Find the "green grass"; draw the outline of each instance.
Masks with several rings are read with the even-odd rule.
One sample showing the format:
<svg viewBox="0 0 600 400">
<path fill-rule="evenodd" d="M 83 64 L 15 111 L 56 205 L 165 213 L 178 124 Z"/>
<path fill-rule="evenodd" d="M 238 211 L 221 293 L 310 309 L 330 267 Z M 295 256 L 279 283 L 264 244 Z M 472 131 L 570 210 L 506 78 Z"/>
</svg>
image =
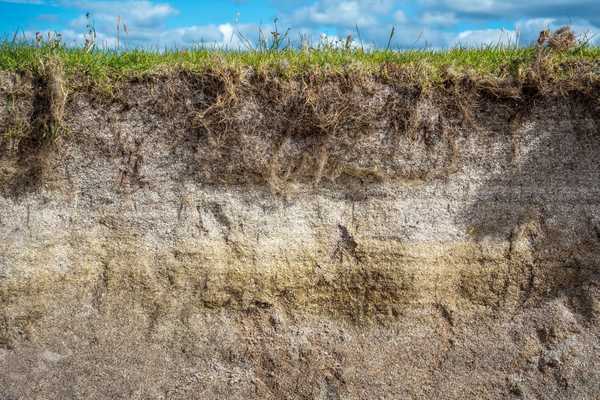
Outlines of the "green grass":
<svg viewBox="0 0 600 400">
<path fill-rule="evenodd" d="M 298 50 L 228 51 L 203 49 L 159 52 L 138 50 L 120 52 L 114 51 L 99 51 L 87 52 L 79 48 L 53 47 L 45 46 L 38 48 L 29 45 L 2 43 L 0 47 L 0 70 L 11 71 L 37 70 L 44 59 L 50 56 L 59 58 L 62 62 L 66 73 L 84 73 L 94 78 L 116 78 L 154 72 L 165 68 L 178 67 L 195 70 L 226 66 L 233 67 L 271 68 L 284 66 L 285 71 L 292 74 L 302 72 L 308 69 L 323 68 L 339 70 L 351 65 L 368 71 L 379 69 L 382 64 L 387 63 L 406 65 L 426 66 L 429 73 L 434 75 L 443 69 L 450 67 L 460 70 L 467 70 L 482 74 L 500 75 L 505 74 L 507 70 L 516 71 L 521 66 L 531 65 L 536 60 L 536 48 L 512 48 L 490 47 L 475 49 L 451 49 L 442 51 L 424 50 L 396 51 L 373 51 L 330 49 L 311 50 L 305 51 Z M 600 48 L 586 46 L 559 53 L 548 51 L 547 59 L 556 64 L 572 61 L 589 60 L 600 60 Z"/>
</svg>

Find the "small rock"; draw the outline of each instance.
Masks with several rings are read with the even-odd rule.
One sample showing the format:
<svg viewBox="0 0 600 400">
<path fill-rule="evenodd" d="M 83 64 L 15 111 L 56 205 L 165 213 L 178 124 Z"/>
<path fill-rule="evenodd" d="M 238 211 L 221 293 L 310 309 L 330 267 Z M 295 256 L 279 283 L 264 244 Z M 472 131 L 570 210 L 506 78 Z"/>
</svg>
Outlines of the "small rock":
<svg viewBox="0 0 600 400">
<path fill-rule="evenodd" d="M 66 357 L 63 355 L 49 351 L 45 350 L 42 354 L 42 358 L 47 361 L 50 362 L 54 363 L 59 362 Z"/>
</svg>

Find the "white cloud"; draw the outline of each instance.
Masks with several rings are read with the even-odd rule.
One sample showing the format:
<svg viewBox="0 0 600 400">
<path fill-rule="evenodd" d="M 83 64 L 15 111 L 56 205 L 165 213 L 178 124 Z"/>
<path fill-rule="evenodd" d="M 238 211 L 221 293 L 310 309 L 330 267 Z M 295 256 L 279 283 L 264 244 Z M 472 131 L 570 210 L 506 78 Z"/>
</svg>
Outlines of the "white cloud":
<svg viewBox="0 0 600 400">
<path fill-rule="evenodd" d="M 423 0 L 422 3 L 429 8 L 436 8 L 441 5 L 453 10 L 455 10 L 467 13 L 483 13 L 495 11 L 503 7 L 503 2 L 494 0 Z M 512 2 L 509 0 L 504 2 L 504 4 Z"/>
<path fill-rule="evenodd" d="M 455 14 L 451 12 L 440 13 L 438 12 L 425 12 L 421 18 L 421 22 L 426 26 L 431 26 L 448 27 L 457 24 L 458 21 Z"/>
<path fill-rule="evenodd" d="M 0 0 L 0 3 L 4 3 L 23 4 L 28 4 L 39 5 L 44 4 L 44 1 L 42 0 Z"/>
<path fill-rule="evenodd" d="M 485 29 L 481 30 L 470 30 L 464 31 L 458 34 L 452 43 L 453 47 L 459 46 L 464 47 L 476 47 L 489 45 L 496 46 L 513 46 L 517 44 L 517 32 L 513 30 L 493 29 Z"/>
<path fill-rule="evenodd" d="M 175 46 L 190 46 L 200 44 L 204 44 L 209 46 L 215 43 L 223 42 L 224 37 L 217 25 L 205 25 L 203 26 L 191 26 L 165 30 L 156 35 L 152 38 L 149 37 L 139 38 L 143 41 L 150 43 L 154 42 L 159 43 L 159 46 L 164 46 L 168 47 Z"/>
<path fill-rule="evenodd" d="M 85 13 L 72 20 L 66 28 L 57 30 L 62 36 L 64 42 L 70 46 L 83 46 L 91 23 L 94 27 L 96 34 L 96 45 L 100 48 L 115 48 L 118 43 L 121 47 L 136 48 L 140 47 L 161 49 L 177 47 L 189 47 L 197 45 L 203 45 L 208 47 L 229 48 L 238 49 L 243 47 L 241 36 L 252 38 L 258 27 L 251 24 L 233 25 L 229 23 L 185 26 L 173 28 L 167 28 L 168 19 L 178 14 L 177 10 L 168 4 L 142 0 L 137 0 L 117 2 L 105 1 L 89 1 L 59 0 L 62 7 L 70 7 L 78 9 Z M 26 32 L 26 36 L 32 41 L 35 36 L 35 32 Z M 120 21 L 119 38 L 117 38 L 117 21 Z M 48 32 L 42 32 L 45 38 Z M 123 25 L 127 26 L 126 33 Z"/>
<path fill-rule="evenodd" d="M 222 39 L 222 35 L 216 25 L 194 26 L 170 29 L 165 28 L 168 18 L 178 15 L 178 11 L 170 5 L 165 3 L 157 3 L 145 0 L 134 0 L 117 2 L 107 1 L 73 0 L 60 0 L 61 6 L 76 8 L 87 13 L 81 15 L 70 22 L 69 29 L 63 31 L 63 37 L 84 43 L 84 34 L 88 29 L 88 25 L 92 23 L 97 35 L 97 42 L 99 46 L 114 46 L 117 42 L 117 23 L 119 23 L 120 37 L 120 45 L 127 43 L 132 47 L 147 47 L 186 46 L 201 41 L 213 42 Z M 128 27 L 126 32 L 124 26 Z M 73 32 L 77 32 L 76 36 Z"/>
<path fill-rule="evenodd" d="M 600 1 L 596 0 L 474 0 L 419 0 L 419 4 L 427 10 L 435 10 L 439 12 L 453 11 L 462 19 L 469 19 L 482 21 L 503 18 L 513 18 L 517 17 L 524 18 L 581 18 L 586 19 L 596 26 L 600 27 Z"/>
<path fill-rule="evenodd" d="M 408 19 L 405 13 L 401 10 L 397 10 L 394 14 L 394 21 L 397 23 L 401 23 L 399 24 L 405 23 L 409 20 Z"/>
<path fill-rule="evenodd" d="M 250 37 L 257 28 L 253 25 L 242 25 L 237 27 L 228 23 L 219 25 L 197 25 L 181 27 L 171 29 L 155 30 L 150 29 L 130 31 L 127 35 L 122 31 L 118 42 L 121 47 L 136 48 L 141 47 L 161 49 L 201 46 L 211 48 L 244 49 L 247 45 L 241 40 L 241 36 Z M 82 46 L 85 42 L 85 31 L 73 29 L 60 30 L 65 44 L 72 46 Z M 97 38 L 96 43 L 99 48 L 115 48 L 117 44 L 116 32 L 109 32 L 97 31 Z M 27 32 L 27 38 L 35 38 L 35 33 Z"/>
<path fill-rule="evenodd" d="M 156 4 L 150 1 L 131 1 L 113 2 L 107 1 L 62 1 L 63 5 L 77 8 L 90 13 L 95 23 L 101 25 L 100 28 L 116 27 L 117 16 L 121 21 L 131 27 L 137 27 L 148 28 L 162 26 L 168 17 L 174 16 L 178 14 L 177 10 L 168 4 Z M 81 25 L 85 26 L 86 21 L 85 16 L 81 16 L 75 22 L 74 26 Z"/>
<path fill-rule="evenodd" d="M 303 7 L 293 12 L 291 20 L 296 23 L 302 23 L 316 25 L 333 25 L 341 27 L 365 27 L 372 26 L 378 23 L 378 15 L 389 12 L 394 3 L 392 0 L 349 0 L 345 1 L 325 0 L 320 0 L 311 5 Z"/>
</svg>

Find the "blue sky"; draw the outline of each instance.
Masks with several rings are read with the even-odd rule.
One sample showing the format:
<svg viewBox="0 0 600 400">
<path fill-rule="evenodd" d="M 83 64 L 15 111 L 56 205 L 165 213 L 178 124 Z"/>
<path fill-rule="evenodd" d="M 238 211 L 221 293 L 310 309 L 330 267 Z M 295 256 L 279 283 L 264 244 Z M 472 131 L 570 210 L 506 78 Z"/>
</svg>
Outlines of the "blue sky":
<svg viewBox="0 0 600 400">
<path fill-rule="evenodd" d="M 5 38 L 11 39 L 17 31 L 19 36 L 34 37 L 36 32 L 59 32 L 68 44 L 83 45 L 88 20 L 93 21 L 100 45 L 111 47 L 116 45 L 117 21 L 121 21 L 121 45 L 132 47 L 187 47 L 200 44 L 238 48 L 248 46 L 243 38 L 255 41 L 260 28 L 267 32 L 271 32 L 272 22 L 276 17 L 281 31 L 290 28 L 290 37 L 297 42 L 301 36 L 313 41 L 341 39 L 350 34 L 356 39 L 359 31 L 363 45 L 367 47 L 385 47 L 392 26 L 396 31 L 392 44 L 393 48 L 445 48 L 458 45 L 473 46 L 489 43 L 529 43 L 535 39 L 540 30 L 569 24 L 581 35 L 591 39 L 593 43 L 600 44 L 600 0 L 277 0 L 203 0 L 189 1 L 173 0 L 157 1 L 135 0 L 116 1 L 106 0 L 0 0 L 0 31 Z M 123 24 L 127 26 L 127 36 L 122 32 Z"/>
</svg>

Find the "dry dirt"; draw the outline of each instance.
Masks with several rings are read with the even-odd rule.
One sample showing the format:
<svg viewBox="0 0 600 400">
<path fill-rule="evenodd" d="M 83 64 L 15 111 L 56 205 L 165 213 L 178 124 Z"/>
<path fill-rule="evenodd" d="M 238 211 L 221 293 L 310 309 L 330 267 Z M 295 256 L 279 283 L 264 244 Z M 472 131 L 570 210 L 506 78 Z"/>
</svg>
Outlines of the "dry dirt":
<svg viewBox="0 0 600 400">
<path fill-rule="evenodd" d="M 108 99 L 91 90 L 60 91 L 55 82 L 5 72 L 0 78 L 0 399 L 600 399 L 600 89 L 539 92 L 526 85 L 498 94 L 461 80 L 428 90 L 400 80 L 354 75 L 287 80 L 246 72 L 240 75 L 173 73 L 122 83 L 116 98 Z"/>
</svg>

